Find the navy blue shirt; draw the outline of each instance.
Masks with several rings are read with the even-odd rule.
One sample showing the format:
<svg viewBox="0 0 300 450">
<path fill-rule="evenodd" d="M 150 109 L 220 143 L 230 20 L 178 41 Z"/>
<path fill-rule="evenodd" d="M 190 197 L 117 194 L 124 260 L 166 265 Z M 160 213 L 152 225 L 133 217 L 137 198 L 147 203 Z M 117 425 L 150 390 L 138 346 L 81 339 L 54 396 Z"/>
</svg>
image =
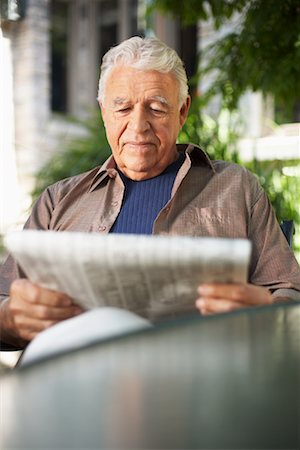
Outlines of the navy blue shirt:
<svg viewBox="0 0 300 450">
<path fill-rule="evenodd" d="M 160 174 L 154 178 L 138 181 L 131 180 L 120 171 L 119 172 L 125 187 L 125 191 L 122 206 L 119 214 L 110 232 L 117 233 L 151 234 L 154 220 L 155 220 L 159 212 L 166 204 L 170 200 L 172 188 L 178 171 L 184 160 L 184 154 L 179 154 L 178 159 L 171 164 Z"/>
</svg>

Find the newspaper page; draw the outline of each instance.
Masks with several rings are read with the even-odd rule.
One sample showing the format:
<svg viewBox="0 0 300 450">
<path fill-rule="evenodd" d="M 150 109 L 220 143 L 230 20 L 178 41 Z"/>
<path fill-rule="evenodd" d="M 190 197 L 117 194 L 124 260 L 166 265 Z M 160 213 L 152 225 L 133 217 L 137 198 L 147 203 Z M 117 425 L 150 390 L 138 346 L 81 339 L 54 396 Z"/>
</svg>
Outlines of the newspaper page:
<svg viewBox="0 0 300 450">
<path fill-rule="evenodd" d="M 198 285 L 204 282 L 220 282 L 239 283 L 247 280 L 251 248 L 250 242 L 245 239 L 238 239 L 150 235 L 116 234 L 100 235 L 96 233 L 66 232 L 25 230 L 7 234 L 5 238 L 5 245 L 15 258 L 30 280 L 44 287 L 66 293 L 78 304 L 88 310 L 96 307 L 107 306 L 126 309 L 151 320 L 156 320 L 194 312 Z"/>
<path fill-rule="evenodd" d="M 153 328 L 152 324 L 147 320 L 127 310 L 110 307 L 103 307 L 90 310 L 84 314 L 59 322 L 38 334 L 29 344 L 26 348 L 18 364 L 22 366 L 29 364 L 41 359 L 45 359 L 58 354 L 84 347 L 96 342 L 105 341 L 144 330 Z"/>
</svg>

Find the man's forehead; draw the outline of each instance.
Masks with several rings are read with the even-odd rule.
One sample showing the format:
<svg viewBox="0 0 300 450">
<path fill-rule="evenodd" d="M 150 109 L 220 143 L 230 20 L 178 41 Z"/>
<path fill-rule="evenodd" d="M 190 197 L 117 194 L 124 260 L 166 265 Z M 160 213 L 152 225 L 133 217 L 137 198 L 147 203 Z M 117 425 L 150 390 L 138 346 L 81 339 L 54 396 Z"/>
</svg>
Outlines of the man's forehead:
<svg viewBox="0 0 300 450">
<path fill-rule="evenodd" d="M 110 72 L 107 79 L 104 90 L 104 96 L 109 104 L 116 107 L 125 103 L 136 102 L 143 102 L 156 101 L 163 105 L 167 105 L 172 104 L 177 101 L 178 93 L 178 84 L 173 74 L 167 73 L 162 73 L 155 70 L 143 70 L 121 65 L 117 65 Z"/>
<path fill-rule="evenodd" d="M 174 74 L 167 72 L 160 72 L 156 70 L 149 70 L 137 69 L 133 67 L 120 65 L 115 65 L 108 74 L 106 84 L 110 87 L 116 89 L 136 88 L 140 86 L 147 88 L 156 88 L 160 91 L 161 88 L 163 92 L 165 86 L 167 90 L 171 88 L 170 87 L 178 84 Z"/>
</svg>

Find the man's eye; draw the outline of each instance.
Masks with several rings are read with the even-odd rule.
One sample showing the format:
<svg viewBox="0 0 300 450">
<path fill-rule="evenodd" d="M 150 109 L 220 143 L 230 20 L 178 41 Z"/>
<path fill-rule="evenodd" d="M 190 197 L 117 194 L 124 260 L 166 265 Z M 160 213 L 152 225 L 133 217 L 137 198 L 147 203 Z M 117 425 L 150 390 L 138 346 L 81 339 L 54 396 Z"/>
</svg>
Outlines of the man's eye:
<svg viewBox="0 0 300 450">
<path fill-rule="evenodd" d="M 151 107 L 150 106 L 150 110 L 155 113 L 159 114 L 163 114 L 166 112 L 162 110 L 157 108 Z"/>
<path fill-rule="evenodd" d="M 120 113 L 129 111 L 130 108 L 128 107 L 123 107 L 125 108 L 121 108 L 116 111 L 119 112 L 120 112 Z"/>
</svg>

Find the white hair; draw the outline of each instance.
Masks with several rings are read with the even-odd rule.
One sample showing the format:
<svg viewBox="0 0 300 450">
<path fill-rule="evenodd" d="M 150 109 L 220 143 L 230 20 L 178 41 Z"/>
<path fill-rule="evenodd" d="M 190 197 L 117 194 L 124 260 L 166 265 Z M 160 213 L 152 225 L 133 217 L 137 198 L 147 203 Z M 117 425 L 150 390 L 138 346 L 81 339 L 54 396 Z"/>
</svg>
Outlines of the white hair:
<svg viewBox="0 0 300 450">
<path fill-rule="evenodd" d="M 179 103 L 180 107 L 185 102 L 188 95 L 188 88 L 187 77 L 183 62 L 175 51 L 158 39 L 153 37 L 143 38 L 136 36 L 124 41 L 118 45 L 110 49 L 104 56 L 102 60 L 101 71 L 99 82 L 98 97 L 98 102 L 103 102 L 105 94 L 105 84 L 108 76 L 114 67 L 120 64 L 144 71 L 151 70 L 155 70 L 162 73 L 170 73 L 174 75 L 179 85 Z"/>
</svg>

